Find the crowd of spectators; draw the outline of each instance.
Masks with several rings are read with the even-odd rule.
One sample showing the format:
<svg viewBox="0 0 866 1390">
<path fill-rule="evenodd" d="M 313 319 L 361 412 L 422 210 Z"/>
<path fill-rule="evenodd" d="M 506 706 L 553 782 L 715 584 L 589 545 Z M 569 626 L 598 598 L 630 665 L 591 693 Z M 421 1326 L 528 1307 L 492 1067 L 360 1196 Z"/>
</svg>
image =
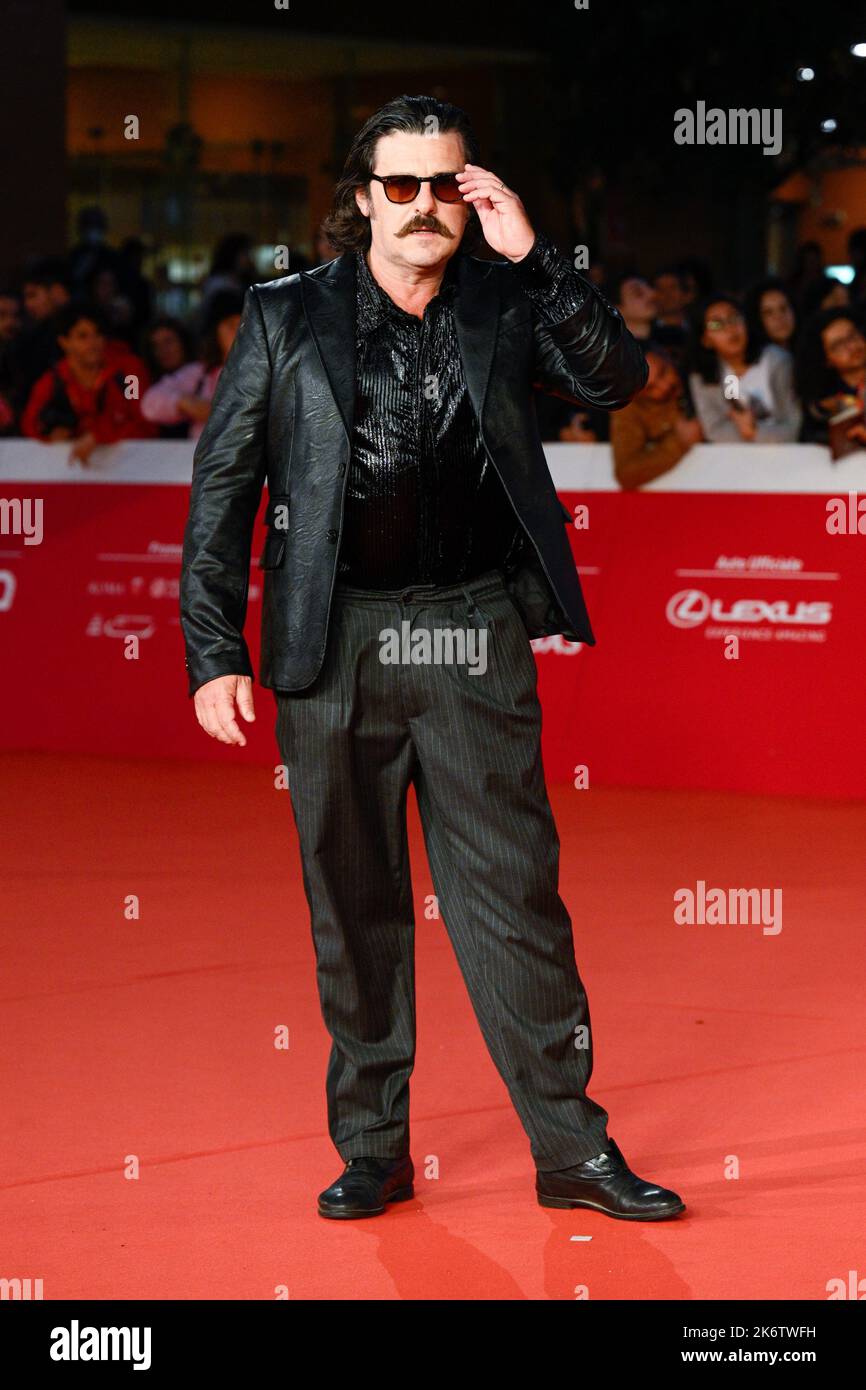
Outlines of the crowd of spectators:
<svg viewBox="0 0 866 1390">
<path fill-rule="evenodd" d="M 78 221 L 79 239 L 65 256 L 37 258 L 26 265 L 20 289 L 0 288 L 0 436 L 23 436 L 49 443 L 70 442 L 69 459 L 85 465 L 95 447 L 127 439 L 196 439 L 204 427 L 221 369 L 237 332 L 246 286 L 260 279 L 252 255 L 252 239 L 243 235 L 228 235 L 216 246 L 209 272 L 197 290 L 194 307 L 188 312 L 163 312 L 172 290 L 158 296 L 156 286 L 142 272 L 145 247 L 139 239 L 129 239 L 117 250 L 108 243 L 106 218 L 99 207 L 84 209 Z M 293 254 L 293 269 L 310 264 Z"/>
<path fill-rule="evenodd" d="M 834 456 L 865 446 L 866 340 L 861 322 L 866 306 L 866 231 L 863 227 L 849 237 L 850 285 L 826 273 L 817 243 L 802 245 L 792 276 L 765 278 L 742 293 L 715 288 L 708 265 L 692 258 L 669 264 L 646 276 L 634 268 L 610 278 L 598 264 L 590 274 L 644 348 L 650 370 L 646 387 L 629 406 L 610 414 L 536 394 L 536 412 L 544 441 L 611 442 L 616 478 L 623 488 L 639 487 L 673 468 L 697 442 L 814 442 L 831 444 Z M 95 446 L 130 438 L 196 439 L 204 426 L 222 366 L 238 329 L 245 288 L 258 279 L 250 237 L 230 234 L 218 244 L 191 311 L 174 313 L 169 285 L 160 290 L 143 274 L 144 244 L 131 237 L 117 250 L 109 244 L 104 213 L 96 207 L 83 210 L 78 222 L 79 239 L 66 256 L 39 259 L 27 267 L 20 290 L 0 289 L 0 434 L 71 443 L 70 458 L 85 464 Z M 317 240 L 320 262 L 334 253 Z M 311 264 L 293 253 L 293 270 Z"/>
<path fill-rule="evenodd" d="M 537 405 L 543 439 L 588 442 L 611 441 L 616 478 L 623 488 L 636 488 L 672 469 L 695 443 L 814 443 L 830 445 L 834 458 L 866 446 L 864 399 L 866 392 L 866 227 L 851 233 L 847 251 L 854 278 L 848 284 L 826 271 L 818 243 L 803 244 L 793 274 L 788 278 L 766 277 L 741 293 L 715 287 L 708 265 L 688 258 L 644 276 L 635 268 L 608 280 L 598 266 L 592 276 L 620 312 L 633 335 L 641 341 L 650 368 L 646 387 L 627 408 L 608 414 L 546 398 Z"/>
</svg>

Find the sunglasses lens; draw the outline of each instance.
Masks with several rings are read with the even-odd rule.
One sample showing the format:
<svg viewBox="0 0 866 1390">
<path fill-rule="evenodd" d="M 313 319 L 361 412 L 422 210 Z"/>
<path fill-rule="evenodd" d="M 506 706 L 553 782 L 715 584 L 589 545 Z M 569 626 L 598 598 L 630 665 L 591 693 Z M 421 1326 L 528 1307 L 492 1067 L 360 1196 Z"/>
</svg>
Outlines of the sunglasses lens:
<svg viewBox="0 0 866 1390">
<path fill-rule="evenodd" d="M 414 176 L 392 176 L 385 179 L 384 187 L 387 198 L 394 203 L 407 203 L 413 201 L 417 196 L 419 189 L 419 182 Z"/>
<path fill-rule="evenodd" d="M 437 177 L 432 182 L 432 187 L 435 197 L 441 201 L 451 203 L 461 200 L 461 190 L 455 175 L 449 174 Z"/>
</svg>

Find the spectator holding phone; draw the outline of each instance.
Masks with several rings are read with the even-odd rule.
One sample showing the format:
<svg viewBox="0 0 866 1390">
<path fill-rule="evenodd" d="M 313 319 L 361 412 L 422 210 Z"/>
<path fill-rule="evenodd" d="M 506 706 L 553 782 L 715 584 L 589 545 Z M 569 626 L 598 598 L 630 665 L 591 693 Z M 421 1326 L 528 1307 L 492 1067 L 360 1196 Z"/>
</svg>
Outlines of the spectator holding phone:
<svg viewBox="0 0 866 1390">
<path fill-rule="evenodd" d="M 694 407 L 707 442 L 734 442 L 783 443 L 796 441 L 801 427 L 802 409 L 794 391 L 793 360 L 789 352 L 770 342 L 759 350 L 751 339 L 742 309 L 731 295 L 715 295 L 704 305 L 692 343 L 689 385 Z"/>
</svg>

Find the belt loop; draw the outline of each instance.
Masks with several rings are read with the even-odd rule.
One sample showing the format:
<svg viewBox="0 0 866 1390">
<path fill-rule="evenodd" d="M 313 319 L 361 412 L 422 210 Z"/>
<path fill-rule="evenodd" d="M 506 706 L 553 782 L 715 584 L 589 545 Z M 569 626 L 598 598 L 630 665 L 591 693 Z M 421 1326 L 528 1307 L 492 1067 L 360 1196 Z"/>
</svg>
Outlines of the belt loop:
<svg viewBox="0 0 866 1390">
<path fill-rule="evenodd" d="M 469 591 L 465 585 L 461 585 L 462 590 L 467 602 L 467 616 L 471 624 L 479 628 L 487 628 L 489 623 L 488 615 L 483 612 L 478 606 L 473 595 Z M 475 615 L 481 620 L 476 623 Z"/>
</svg>

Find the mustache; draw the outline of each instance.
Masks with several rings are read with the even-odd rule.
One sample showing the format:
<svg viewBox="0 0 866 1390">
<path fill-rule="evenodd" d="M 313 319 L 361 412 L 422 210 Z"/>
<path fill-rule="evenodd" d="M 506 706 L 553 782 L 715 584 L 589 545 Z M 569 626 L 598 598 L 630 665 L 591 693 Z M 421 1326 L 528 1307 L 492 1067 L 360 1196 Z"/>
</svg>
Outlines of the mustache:
<svg viewBox="0 0 866 1390">
<path fill-rule="evenodd" d="M 404 237 L 416 230 L 427 230 L 435 232 L 449 239 L 453 237 L 451 231 L 435 217 L 418 216 L 396 235 Z"/>
</svg>

